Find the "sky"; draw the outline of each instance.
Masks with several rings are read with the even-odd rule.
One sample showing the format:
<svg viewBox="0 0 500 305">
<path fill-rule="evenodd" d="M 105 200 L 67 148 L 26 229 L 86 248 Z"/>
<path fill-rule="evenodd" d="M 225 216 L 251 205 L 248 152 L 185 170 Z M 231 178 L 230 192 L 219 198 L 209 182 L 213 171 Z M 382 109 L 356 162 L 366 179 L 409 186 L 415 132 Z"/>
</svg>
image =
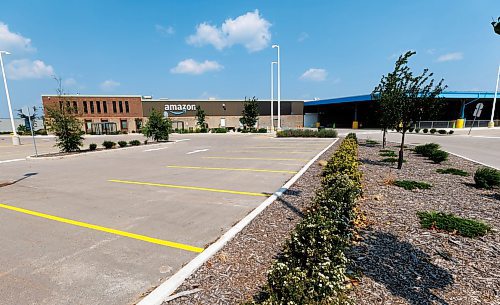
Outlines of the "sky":
<svg viewBox="0 0 500 305">
<path fill-rule="evenodd" d="M 28 105 L 41 106 L 41 94 L 55 94 L 57 86 L 54 76 L 61 78 L 65 92 L 70 94 L 137 95 L 151 95 L 155 98 L 188 99 L 226 98 L 241 99 L 252 96 L 262 99 L 270 98 L 270 62 L 276 60 L 277 52 L 271 45 L 280 45 L 282 99 L 299 99 L 330 98 L 370 93 L 383 75 L 391 71 L 398 56 L 410 49 L 418 53 L 410 59 L 410 66 L 417 72 L 428 67 L 437 79 L 444 78 L 449 91 L 494 91 L 500 55 L 500 36 L 494 33 L 490 22 L 500 16 L 500 0 L 430 0 L 408 1 L 395 0 L 363 1 L 333 0 L 200 1 L 64 0 L 19 1 L 3 1 L 0 11 L 0 49 L 13 53 L 3 56 L 9 89 L 14 110 Z M 0 86 L 0 117 L 8 116 L 5 90 Z"/>
</svg>

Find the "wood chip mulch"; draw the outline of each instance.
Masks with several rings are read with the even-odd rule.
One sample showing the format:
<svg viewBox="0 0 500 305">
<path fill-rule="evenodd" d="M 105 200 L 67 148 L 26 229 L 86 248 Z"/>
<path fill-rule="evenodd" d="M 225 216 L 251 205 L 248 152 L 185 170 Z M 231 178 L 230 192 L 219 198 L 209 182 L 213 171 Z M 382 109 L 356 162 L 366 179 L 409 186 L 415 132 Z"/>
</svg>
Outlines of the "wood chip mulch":
<svg viewBox="0 0 500 305">
<path fill-rule="evenodd" d="M 338 146 L 340 142 L 339 140 L 313 164 L 283 196 L 269 206 L 220 251 L 199 269 L 180 286 L 174 294 L 189 293 L 162 304 L 181 304 L 239 304 L 249 300 L 258 295 L 267 280 L 266 274 L 275 258 L 282 248 L 290 233 L 299 221 L 303 218 L 303 214 L 310 205 L 312 199 L 320 183 L 322 166 L 318 163 L 322 160 L 327 160 Z"/>
<path fill-rule="evenodd" d="M 357 305 L 392 304 L 446 304 L 450 305 L 489 304 L 500 304 L 500 195 L 498 190 L 481 190 L 474 187 L 473 173 L 479 166 L 472 162 L 450 155 L 449 160 L 440 165 L 434 164 L 408 150 L 404 155 L 408 162 L 403 164 L 403 170 L 397 170 L 395 166 L 382 163 L 379 153 L 381 146 L 372 147 L 360 146 L 360 158 L 364 179 L 364 194 L 359 203 L 360 209 L 366 213 L 368 226 L 361 231 L 361 240 L 354 245 L 349 255 L 353 262 L 352 269 L 357 272 L 361 282 L 353 284 L 352 297 Z M 446 212 L 462 217 L 485 221 L 493 227 L 493 231 L 483 237 L 473 239 L 434 230 L 421 229 L 416 212 L 431 210 Z M 432 189 L 408 191 L 390 184 L 390 181 L 404 179 L 428 182 L 433 185 Z M 459 168 L 470 173 L 470 177 L 463 177 L 436 173 L 436 169 L 449 167 Z M 395 144 L 390 144 L 390 149 L 397 151 Z"/>
</svg>

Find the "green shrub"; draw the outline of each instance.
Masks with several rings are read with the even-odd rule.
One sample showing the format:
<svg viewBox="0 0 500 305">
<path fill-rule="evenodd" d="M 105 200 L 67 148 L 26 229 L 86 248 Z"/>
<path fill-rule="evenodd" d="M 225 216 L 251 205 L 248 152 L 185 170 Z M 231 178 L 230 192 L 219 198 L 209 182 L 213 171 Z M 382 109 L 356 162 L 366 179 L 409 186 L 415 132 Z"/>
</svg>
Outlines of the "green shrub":
<svg viewBox="0 0 500 305">
<path fill-rule="evenodd" d="M 347 133 L 346 139 L 353 139 L 357 142 L 355 143 L 358 143 L 358 139 L 357 138 L 356 133 L 349 133 L 348 135 Z"/>
<path fill-rule="evenodd" d="M 422 133 L 428 133 L 429 130 L 426 128 L 425 127 L 422 131 L 424 132 Z"/>
<path fill-rule="evenodd" d="M 97 144 L 93 143 L 92 142 L 89 146 L 89 150 L 91 151 L 95 151 L 97 148 Z"/>
<path fill-rule="evenodd" d="M 428 229 L 437 229 L 446 231 L 451 232 L 455 232 L 463 236 L 468 237 L 472 237 L 483 236 L 491 230 L 491 226 L 483 222 L 474 220 L 461 218 L 456 216 L 452 214 L 448 214 L 441 212 L 430 211 L 432 212 L 417 212 L 422 227 Z"/>
<path fill-rule="evenodd" d="M 227 133 L 227 129 L 223 127 L 219 128 L 212 128 L 211 131 L 213 133 Z"/>
<path fill-rule="evenodd" d="M 374 140 L 368 139 L 365 141 L 366 146 L 367 145 L 375 145 L 379 144 L 379 142 Z"/>
<path fill-rule="evenodd" d="M 306 137 L 327 138 L 333 138 L 337 137 L 337 133 L 336 130 L 330 129 L 313 130 L 311 129 L 289 129 L 287 130 L 278 131 L 277 133 L 277 137 Z"/>
<path fill-rule="evenodd" d="M 450 135 L 454 133 L 454 130 L 449 130 L 448 133 Z"/>
<path fill-rule="evenodd" d="M 492 168 L 486 167 L 482 167 L 478 169 L 477 170 L 474 175 L 474 179 L 477 187 L 480 188 L 490 189 L 495 187 L 499 187 L 500 185 L 500 171 L 497 170 Z"/>
<path fill-rule="evenodd" d="M 447 131 L 442 129 L 441 129 L 437 131 L 439 132 L 437 133 L 442 134 L 447 134 Z"/>
<path fill-rule="evenodd" d="M 410 180 L 397 180 L 393 182 L 394 185 L 405 189 L 407 190 L 422 189 L 429 189 L 433 186 L 432 185 L 425 182 L 421 182 Z"/>
<path fill-rule="evenodd" d="M 393 151 L 388 151 L 386 152 L 380 152 L 379 155 L 385 157 L 397 157 L 396 153 Z"/>
<path fill-rule="evenodd" d="M 45 135 L 49 134 L 47 132 L 47 130 L 43 129 L 39 129 L 35 131 L 35 134 L 38 135 Z"/>
<path fill-rule="evenodd" d="M 129 145 L 134 146 L 138 146 L 142 143 L 138 140 L 131 140 L 129 143 Z"/>
<path fill-rule="evenodd" d="M 110 149 L 115 147 L 116 145 L 116 143 L 112 141 L 104 141 L 102 144 L 103 147 L 104 145 L 105 149 Z"/>
<path fill-rule="evenodd" d="M 425 157 L 430 157 L 430 156 L 434 151 L 439 149 L 440 148 L 439 144 L 433 143 L 429 143 L 427 144 L 415 146 L 414 152 Z"/>
<path fill-rule="evenodd" d="M 258 131 L 258 133 L 267 133 L 267 128 L 259 128 Z"/>
<path fill-rule="evenodd" d="M 118 141 L 118 145 L 123 148 L 124 147 L 128 146 L 127 145 L 127 142 L 125 141 Z"/>
<path fill-rule="evenodd" d="M 410 131 L 410 133 L 414 131 L 416 129 L 414 127 L 410 127 L 408 130 L 409 133 Z"/>
<path fill-rule="evenodd" d="M 448 160 L 449 153 L 445 151 L 437 149 L 438 150 L 434 150 L 429 157 L 429 159 L 435 163 L 439 164 L 444 161 Z"/>
<path fill-rule="evenodd" d="M 430 133 L 433 134 L 435 134 L 437 130 L 435 128 L 431 128 L 433 129 L 430 129 Z"/>
<path fill-rule="evenodd" d="M 462 170 L 454 168 L 447 168 L 445 169 L 437 169 L 436 172 L 442 174 L 449 174 L 461 176 L 469 176 L 469 173 L 466 172 Z"/>
<path fill-rule="evenodd" d="M 394 163 L 398 162 L 398 158 L 394 157 L 387 157 L 389 158 L 385 158 L 379 161 L 386 163 Z M 405 161 L 406 160 L 402 161 L 405 162 Z"/>
<path fill-rule="evenodd" d="M 415 128 L 415 133 L 419 133 L 421 129 L 419 128 Z"/>
</svg>

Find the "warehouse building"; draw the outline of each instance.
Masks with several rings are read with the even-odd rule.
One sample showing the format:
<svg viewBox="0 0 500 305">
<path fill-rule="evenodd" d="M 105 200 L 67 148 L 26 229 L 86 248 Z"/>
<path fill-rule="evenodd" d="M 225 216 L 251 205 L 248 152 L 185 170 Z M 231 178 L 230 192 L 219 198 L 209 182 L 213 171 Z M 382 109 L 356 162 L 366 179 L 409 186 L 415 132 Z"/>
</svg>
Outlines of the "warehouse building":
<svg viewBox="0 0 500 305">
<path fill-rule="evenodd" d="M 224 127 L 237 130 L 241 125 L 239 121 L 243 110 L 245 101 L 236 99 L 226 100 L 211 99 L 203 100 L 188 100 L 154 99 L 150 96 L 128 95 L 105 96 L 99 95 L 42 95 L 42 101 L 47 117 L 47 108 L 53 107 L 69 109 L 81 120 L 86 133 L 103 134 L 118 132 L 138 132 L 154 108 L 173 121 L 173 128 L 187 129 L 196 127 L 196 111 L 197 105 L 205 111 L 208 128 Z M 303 118 L 304 100 L 283 100 L 281 104 L 281 127 L 286 128 L 303 128 Z M 259 110 L 259 119 L 256 127 L 271 129 L 271 105 L 270 100 L 258 100 Z M 277 118 L 278 108 L 276 100 L 274 106 L 274 126 L 277 126 Z"/>
</svg>

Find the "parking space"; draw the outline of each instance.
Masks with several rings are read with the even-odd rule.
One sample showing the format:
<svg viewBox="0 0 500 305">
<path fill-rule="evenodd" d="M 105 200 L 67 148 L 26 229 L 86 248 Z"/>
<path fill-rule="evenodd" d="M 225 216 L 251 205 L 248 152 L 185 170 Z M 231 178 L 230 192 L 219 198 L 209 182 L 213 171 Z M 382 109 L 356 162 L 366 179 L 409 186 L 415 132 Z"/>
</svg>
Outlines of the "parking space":
<svg viewBox="0 0 500 305">
<path fill-rule="evenodd" d="M 175 141 L 152 147 L 142 146 L 102 153 L 92 153 L 60 159 L 31 160 L 0 164 L 0 181 L 9 181 L 13 184 L 0 188 L 0 278 L 0 298 L 3 304 L 130 304 L 137 300 L 140 295 L 174 273 L 279 188 L 316 154 L 331 143 L 331 139 L 275 139 L 266 135 L 216 134 L 173 135 Z"/>
</svg>

